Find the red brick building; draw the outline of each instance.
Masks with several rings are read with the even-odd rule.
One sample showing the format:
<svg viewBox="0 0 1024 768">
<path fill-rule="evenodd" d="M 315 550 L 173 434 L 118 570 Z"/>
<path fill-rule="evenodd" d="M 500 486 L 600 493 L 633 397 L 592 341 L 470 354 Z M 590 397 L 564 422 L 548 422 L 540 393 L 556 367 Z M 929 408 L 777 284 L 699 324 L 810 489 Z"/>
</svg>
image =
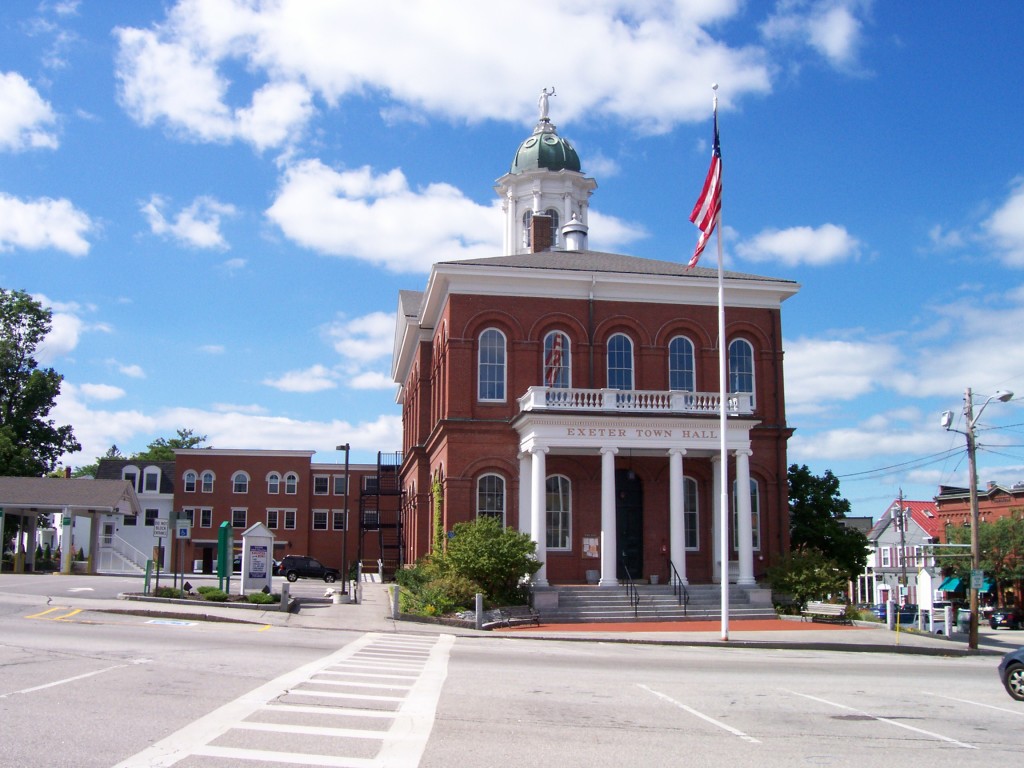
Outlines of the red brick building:
<svg viewBox="0 0 1024 768">
<path fill-rule="evenodd" d="M 1010 486 L 1003 486 L 990 481 L 986 487 L 978 490 L 978 504 L 979 520 L 981 524 L 1008 517 L 1018 518 L 1024 515 L 1024 483 L 1015 483 Z M 948 539 L 945 530 L 948 526 L 959 527 L 969 527 L 971 518 L 970 509 L 970 493 L 968 488 L 940 486 L 938 495 L 934 497 L 937 513 L 941 522 L 941 541 L 945 543 Z"/>
<path fill-rule="evenodd" d="M 375 568 L 378 557 L 392 557 L 391 533 L 386 539 L 379 523 L 384 509 L 390 514 L 384 516 L 397 521 L 398 500 L 394 494 L 380 494 L 380 465 L 349 464 L 347 486 L 345 464 L 312 463 L 313 451 L 184 449 L 175 451 L 174 510 L 185 514 L 192 522 L 192 535 L 183 554 L 187 570 L 212 574 L 217 554 L 217 531 L 224 521 L 232 525 L 236 548 L 241 546 L 241 533 L 257 522 L 265 524 L 275 537 L 273 558 L 280 560 L 286 554 L 310 555 L 331 566 L 341 569 L 361 559 L 366 567 Z"/>
<path fill-rule="evenodd" d="M 726 272 L 724 290 L 728 374 L 727 469 L 719 462 L 718 270 L 587 250 L 588 200 L 597 183 L 582 174 L 576 152 L 543 114 L 533 134 L 519 146 L 510 172 L 496 182 L 505 214 L 504 255 L 434 264 L 423 292 L 401 292 L 392 371 L 403 413 L 403 488 L 407 562 L 431 550 L 432 511 L 437 501 L 445 531 L 478 515 L 492 515 L 532 536 L 544 565 L 534 585 L 581 583 L 591 579 L 612 587 L 628 572 L 634 578 L 671 579 L 669 560 L 686 583 L 720 581 L 719 537 L 730 536 L 728 578 L 750 586 L 789 548 L 786 444 L 791 432 L 785 419 L 781 303 L 799 290 L 792 281 Z M 719 530 L 721 482 L 728 482 L 731 531 Z"/>
</svg>

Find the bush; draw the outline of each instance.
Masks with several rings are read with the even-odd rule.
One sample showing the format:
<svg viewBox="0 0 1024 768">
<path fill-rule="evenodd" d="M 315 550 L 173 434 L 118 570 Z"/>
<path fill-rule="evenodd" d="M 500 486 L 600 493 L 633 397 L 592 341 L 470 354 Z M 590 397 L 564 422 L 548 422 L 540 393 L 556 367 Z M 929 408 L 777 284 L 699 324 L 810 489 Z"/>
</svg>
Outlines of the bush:
<svg viewBox="0 0 1024 768">
<path fill-rule="evenodd" d="M 228 600 L 229 596 L 226 592 L 216 587 L 208 586 L 200 586 L 197 591 L 204 600 L 215 602 L 224 602 Z"/>
<path fill-rule="evenodd" d="M 836 562 L 826 557 L 816 550 L 808 548 L 791 552 L 785 560 L 769 569 L 767 576 L 774 592 L 790 594 L 801 611 L 809 600 L 826 600 L 833 594 L 843 595 L 846 587 L 846 577 Z"/>
<path fill-rule="evenodd" d="M 279 603 L 281 599 L 280 594 L 272 594 L 261 592 L 254 592 L 247 595 L 247 602 L 255 604 L 266 604 Z"/>
<path fill-rule="evenodd" d="M 166 587 L 158 587 L 153 593 L 155 597 L 178 599 L 185 597 L 184 592 L 180 589 L 164 586 Z"/>
<path fill-rule="evenodd" d="M 484 517 L 469 523 L 456 523 L 443 560 L 447 568 L 479 585 L 489 604 L 508 605 L 525 603 L 529 596 L 524 582 L 542 566 L 535 556 L 536 546 L 529 536 L 505 526 L 496 518 Z"/>
</svg>

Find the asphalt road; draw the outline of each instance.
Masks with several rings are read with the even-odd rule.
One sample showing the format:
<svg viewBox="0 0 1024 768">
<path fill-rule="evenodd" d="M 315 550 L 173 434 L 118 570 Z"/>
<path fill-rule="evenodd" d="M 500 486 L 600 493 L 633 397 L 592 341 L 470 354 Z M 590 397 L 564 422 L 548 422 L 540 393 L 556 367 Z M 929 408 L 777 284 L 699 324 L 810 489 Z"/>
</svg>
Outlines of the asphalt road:
<svg viewBox="0 0 1024 768">
<path fill-rule="evenodd" d="M 12 599 L 0 591 L 0 766 L 34 767 L 282 765 L 395 766 L 622 766 L 626 765 L 747 766 L 838 765 L 1017 766 L 1024 751 L 1024 707 L 1005 695 L 994 672 L 998 659 L 729 648 L 708 648 L 512 638 L 440 636 L 419 626 L 403 632 L 364 632 L 183 621 L 108 614 L 41 600 Z"/>
</svg>

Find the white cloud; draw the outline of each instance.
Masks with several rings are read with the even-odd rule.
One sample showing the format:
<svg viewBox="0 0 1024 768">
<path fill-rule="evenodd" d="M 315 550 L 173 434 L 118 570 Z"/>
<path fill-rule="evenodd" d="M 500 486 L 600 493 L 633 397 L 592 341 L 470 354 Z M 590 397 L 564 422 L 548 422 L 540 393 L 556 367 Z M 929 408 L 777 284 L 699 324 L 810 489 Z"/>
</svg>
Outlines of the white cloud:
<svg viewBox="0 0 1024 768">
<path fill-rule="evenodd" d="M 39 198 L 34 200 L 24 201 L 0 192 L 0 252 L 16 249 L 39 250 L 53 248 L 75 256 L 85 256 L 91 247 L 84 236 L 92 231 L 93 224 L 87 215 L 77 209 L 66 199 Z"/>
<path fill-rule="evenodd" d="M 224 353 L 225 349 L 224 345 L 218 344 L 207 344 L 199 347 L 199 350 L 204 353 L 212 355 L 219 355 Z"/>
<path fill-rule="evenodd" d="M 128 378 L 142 379 L 147 377 L 142 367 L 136 364 L 124 364 L 112 359 L 107 361 L 109 365 L 110 365 L 117 369 L 121 374 L 130 377 Z"/>
<path fill-rule="evenodd" d="M 736 249 L 739 256 L 754 262 L 776 262 L 791 268 L 804 264 L 812 266 L 823 266 L 855 258 L 859 255 L 861 246 L 858 240 L 849 234 L 844 227 L 832 224 L 825 224 L 817 228 L 805 227 L 794 227 L 783 230 L 767 229 L 752 238 L 737 245 Z"/>
<path fill-rule="evenodd" d="M 871 4 L 870 0 L 783 0 L 776 11 L 761 27 L 762 36 L 769 42 L 793 42 L 806 45 L 822 56 L 835 68 L 847 70 L 856 64 L 863 38 L 863 24 L 857 13 L 866 13 Z"/>
<path fill-rule="evenodd" d="M 704 29 L 740 13 L 738 2 L 649 4 L 589 3 L 567 0 L 513 4 L 449 0 L 443 14 L 430 4 L 410 2 L 330 3 L 295 0 L 258 4 L 228 0 L 182 0 L 170 10 L 164 22 L 149 29 L 119 28 L 117 67 L 121 102 L 134 119 L 147 126 L 161 122 L 185 136 L 202 141 L 246 140 L 261 148 L 282 145 L 302 130 L 314 111 L 313 98 L 335 107 L 346 95 L 387 94 L 381 109 L 392 119 L 416 119 L 423 113 L 459 120 L 535 120 L 537 92 L 557 71 L 559 91 L 573 96 L 558 104 L 558 119 L 613 117 L 642 131 L 665 131 L 678 121 L 708 118 L 708 84 L 718 79 L 729 83 L 731 100 L 771 89 L 765 53 L 755 46 L 731 47 L 714 39 Z M 816 45 L 833 55 L 842 47 L 836 19 L 825 17 L 812 31 Z M 517 56 L 508 56 L 508 30 L 519 29 L 533 7 L 545 20 L 517 39 Z M 244 72 L 229 81 L 228 73 Z"/>
<path fill-rule="evenodd" d="M 1013 188 L 1008 198 L 998 210 L 984 222 L 983 227 L 1003 253 L 1003 261 L 1010 267 L 1024 267 L 1024 179 L 1017 178 L 1013 183 Z"/>
<path fill-rule="evenodd" d="M 349 383 L 350 387 L 357 390 L 385 390 L 394 389 L 396 385 L 389 375 L 382 373 L 369 371 L 356 375 Z"/>
<path fill-rule="evenodd" d="M 65 312 L 53 312 L 51 319 L 51 330 L 40 344 L 37 351 L 37 356 L 40 363 L 48 365 L 57 359 L 69 353 L 77 347 L 84 325 L 83 321 L 76 315 Z"/>
<path fill-rule="evenodd" d="M 338 320 L 329 325 L 323 330 L 337 352 L 344 357 L 359 363 L 367 363 L 389 356 L 393 350 L 395 323 L 394 315 L 382 312 L 376 312 L 350 320 Z"/>
<path fill-rule="evenodd" d="M 271 446 L 277 449 L 331 451 L 341 439 L 348 440 L 354 451 L 374 455 L 380 450 L 399 450 L 402 443 L 400 416 L 379 416 L 368 422 L 328 421 L 306 421 L 268 415 L 258 406 L 239 406 L 220 404 L 209 410 L 197 408 L 165 408 L 146 415 L 134 410 L 95 410 L 89 406 L 79 387 L 65 381 L 52 413 L 55 422 L 74 425 L 75 435 L 83 447 L 81 452 L 62 458 L 63 462 L 75 466 L 84 465 L 103 455 L 112 444 L 117 444 L 126 453 L 143 448 L 156 437 L 170 435 L 186 424 L 208 437 L 207 444 L 219 448 L 262 449 Z"/>
<path fill-rule="evenodd" d="M 311 393 L 337 388 L 336 375 L 324 366 L 320 365 L 314 365 L 307 369 L 288 372 L 276 379 L 264 379 L 263 384 L 283 391 L 297 393 Z"/>
<path fill-rule="evenodd" d="M 786 406 L 789 414 L 813 413 L 834 403 L 854 400 L 875 390 L 891 378 L 891 373 L 900 368 L 901 356 L 897 347 L 883 342 L 872 342 L 803 338 L 785 343 Z"/>
<path fill-rule="evenodd" d="M 399 169 L 380 174 L 367 167 L 351 171 L 336 171 L 315 160 L 306 160 L 287 169 L 276 198 L 266 214 L 291 240 L 324 254 L 353 257 L 398 272 L 427 271 L 433 262 L 493 255 L 500 246 L 500 210 L 496 204 L 481 206 L 468 199 L 458 190 L 448 184 L 433 184 L 414 192 Z"/>
<path fill-rule="evenodd" d="M 126 393 L 124 389 L 112 385 L 102 384 L 95 384 L 83 383 L 78 388 L 84 399 L 100 401 L 110 401 L 122 398 Z"/>
<path fill-rule="evenodd" d="M 162 236 L 169 236 L 181 243 L 196 248 L 206 248 L 225 249 L 229 247 L 220 230 L 222 216 L 234 216 L 237 212 L 234 206 L 219 201 L 209 196 L 200 196 L 194 199 L 192 203 L 178 212 L 170 222 L 163 213 L 169 202 L 160 195 L 154 194 L 141 208 L 153 233 Z"/>
<path fill-rule="evenodd" d="M 0 73 L 0 150 L 9 150 L 16 151 L 31 148 L 44 148 L 55 149 L 58 145 L 58 139 L 51 129 L 56 121 L 52 108 L 22 76 L 15 72 Z"/>
</svg>

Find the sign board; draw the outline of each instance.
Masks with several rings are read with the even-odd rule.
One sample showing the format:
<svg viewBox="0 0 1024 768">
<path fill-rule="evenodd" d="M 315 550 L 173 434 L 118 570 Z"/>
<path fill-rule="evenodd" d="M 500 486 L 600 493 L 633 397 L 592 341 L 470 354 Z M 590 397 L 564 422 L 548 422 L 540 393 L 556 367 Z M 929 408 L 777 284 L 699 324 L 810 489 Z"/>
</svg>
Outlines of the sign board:
<svg viewBox="0 0 1024 768">
<path fill-rule="evenodd" d="M 188 539 L 190 536 L 191 522 L 186 518 L 175 521 L 175 537 L 179 539 Z"/>
<path fill-rule="evenodd" d="M 153 529 L 153 535 L 158 538 L 166 538 L 169 533 L 169 520 L 158 518 L 154 520 Z"/>
<path fill-rule="evenodd" d="M 971 571 L 970 586 L 971 590 L 980 590 L 983 588 L 984 576 L 983 570 L 978 569 Z"/>
<path fill-rule="evenodd" d="M 268 547 L 264 545 L 253 545 L 249 547 L 248 578 L 265 579 L 268 573 Z"/>
</svg>

